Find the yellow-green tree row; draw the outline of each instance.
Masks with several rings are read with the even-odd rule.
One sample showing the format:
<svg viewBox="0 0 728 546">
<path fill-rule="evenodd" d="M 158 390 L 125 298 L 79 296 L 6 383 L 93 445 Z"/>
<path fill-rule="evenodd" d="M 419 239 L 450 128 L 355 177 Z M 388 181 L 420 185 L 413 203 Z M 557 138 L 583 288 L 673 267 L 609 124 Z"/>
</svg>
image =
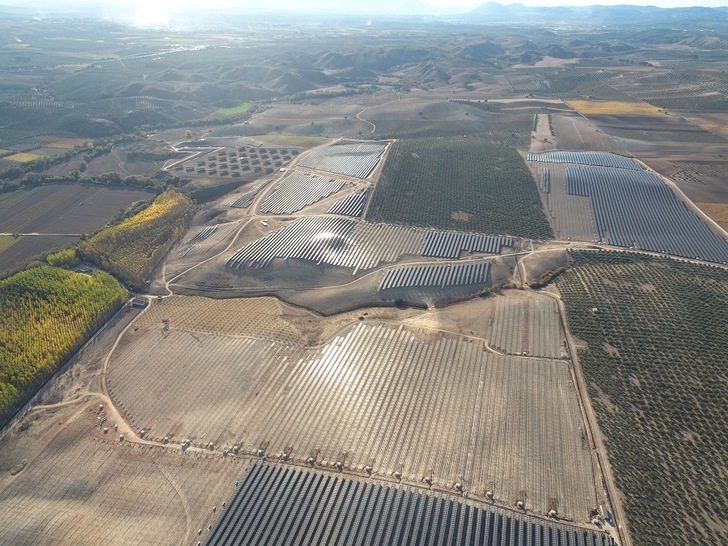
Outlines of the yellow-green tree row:
<svg viewBox="0 0 728 546">
<path fill-rule="evenodd" d="M 157 197 L 151 206 L 121 223 L 101 230 L 82 245 L 80 250 L 82 255 L 136 288 L 142 286 L 149 275 L 170 247 L 184 232 L 194 213 L 194 203 L 182 193 L 170 189 Z"/>
<path fill-rule="evenodd" d="M 22 272 L 0 281 L 0 387 L 0 422 L 11 415 L 29 392 L 44 380 L 85 341 L 89 334 L 101 325 L 123 302 L 128 292 L 109 274 L 98 271 L 90 276 L 48 266 L 40 266 Z"/>
</svg>

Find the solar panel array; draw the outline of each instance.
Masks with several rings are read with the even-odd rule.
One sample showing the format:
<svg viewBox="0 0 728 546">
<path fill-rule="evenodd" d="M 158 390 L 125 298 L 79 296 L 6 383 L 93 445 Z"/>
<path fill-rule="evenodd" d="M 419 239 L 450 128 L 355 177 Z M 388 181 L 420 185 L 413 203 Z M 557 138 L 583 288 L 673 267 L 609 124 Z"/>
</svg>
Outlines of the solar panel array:
<svg viewBox="0 0 728 546">
<path fill-rule="evenodd" d="M 383 546 L 388 545 L 451 546 L 614 546 L 614 540 L 603 532 L 530 517 L 516 512 L 409 489 L 320 472 L 300 470 L 285 466 L 256 463 L 248 469 L 205 542 L 206 546 L 309 544 Z"/>
<path fill-rule="evenodd" d="M 561 354 L 561 344 L 560 319 L 556 302 L 548 299 L 540 300 L 508 297 L 497 299 L 496 311 L 490 339 L 490 345 L 507 354 L 521 355 L 525 351 L 530 356 L 553 358 L 559 358 Z"/>
<path fill-rule="evenodd" d="M 276 214 L 289 214 L 300 210 L 340 190 L 344 185 L 346 181 L 306 174 L 300 171 L 293 171 L 280 183 L 273 193 L 264 200 L 260 207 L 261 212 Z"/>
<path fill-rule="evenodd" d="M 572 166 L 566 169 L 567 190 L 570 194 L 588 196 L 594 213 L 595 229 L 599 238 L 615 246 L 628 247 L 635 246 L 643 250 L 663 252 L 682 257 L 699 259 L 719 263 L 728 261 L 728 243 L 709 229 L 707 225 L 680 200 L 675 195 L 670 188 L 654 175 L 645 171 L 629 171 L 594 167 Z"/>
<path fill-rule="evenodd" d="M 206 227 L 200 230 L 191 238 L 185 244 L 193 244 L 197 242 L 201 241 L 207 238 L 211 235 L 218 229 L 218 225 L 213 225 L 215 226 Z"/>
<path fill-rule="evenodd" d="M 551 183 L 550 178 L 550 172 L 548 168 L 543 168 L 541 174 L 541 188 L 544 193 L 550 193 L 550 187 Z"/>
<path fill-rule="evenodd" d="M 231 236 L 232 232 L 239 224 L 231 222 L 232 223 L 219 224 L 201 229 L 201 230 L 177 249 L 178 257 L 183 257 L 197 255 L 202 255 L 215 249 L 220 247 Z"/>
<path fill-rule="evenodd" d="M 458 259 L 462 251 L 499 254 L 503 246 L 513 246 L 513 237 L 498 236 L 452 231 L 427 231 L 421 255 L 428 257 L 434 257 L 452 259 Z"/>
<path fill-rule="evenodd" d="M 377 267 L 381 262 L 393 262 L 405 255 L 412 255 L 456 259 L 463 250 L 498 254 L 502 247 L 512 245 L 513 238 L 472 233 L 429 230 L 400 225 L 366 223 L 351 219 L 329 216 L 311 216 L 303 218 L 241 248 L 227 260 L 226 265 L 237 269 L 243 267 L 267 267 L 273 259 L 296 258 L 348 268 L 367 270 Z"/>
<path fill-rule="evenodd" d="M 235 199 L 227 203 L 227 206 L 234 208 L 246 208 L 250 206 L 256 196 L 260 191 L 264 187 L 272 180 L 266 180 L 266 181 L 254 187 L 250 190 L 242 194 Z"/>
<path fill-rule="evenodd" d="M 346 245 L 348 236 L 356 225 L 354 221 L 335 217 L 318 216 L 303 218 L 287 226 L 249 244 L 239 250 L 225 263 L 237 269 L 243 266 L 250 265 L 257 267 L 266 267 L 275 258 L 298 258 L 319 263 L 332 263 Z"/>
<path fill-rule="evenodd" d="M 311 152 L 299 161 L 299 165 L 319 170 L 346 175 L 358 178 L 365 179 L 376 166 L 387 144 L 368 143 L 356 145 L 334 145 Z"/>
<path fill-rule="evenodd" d="M 333 214 L 337 214 L 354 217 L 360 217 L 363 213 L 368 193 L 368 189 L 367 188 L 357 193 L 351 194 L 337 201 L 327 212 Z"/>
<path fill-rule="evenodd" d="M 478 262 L 474 263 L 448 264 L 417 265 L 394 268 L 387 271 L 378 288 L 379 291 L 395 288 L 416 287 L 435 287 L 439 288 L 474 285 L 487 283 L 490 269 L 490 264 L 486 262 Z"/>
<path fill-rule="evenodd" d="M 560 151 L 540 154 L 528 154 L 527 161 L 551 163 L 566 163 L 580 165 L 610 167 L 639 171 L 643 169 L 631 159 L 626 157 L 605 152 L 580 152 Z"/>
</svg>

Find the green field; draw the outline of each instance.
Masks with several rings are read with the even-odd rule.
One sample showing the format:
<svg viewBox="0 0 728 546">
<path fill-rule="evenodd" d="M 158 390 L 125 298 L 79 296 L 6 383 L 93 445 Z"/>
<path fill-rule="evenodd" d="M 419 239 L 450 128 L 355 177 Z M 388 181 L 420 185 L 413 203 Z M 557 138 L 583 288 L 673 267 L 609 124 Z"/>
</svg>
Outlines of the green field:
<svg viewBox="0 0 728 546">
<path fill-rule="evenodd" d="M 23 238 L 21 237 L 14 237 L 10 235 L 0 235 L 0 253 L 6 250 Z"/>
<path fill-rule="evenodd" d="M 390 152 L 374 194 L 367 220 L 381 222 L 403 223 L 422 226 L 516 236 L 538 239 L 552 238 L 553 234 L 544 214 L 535 184 L 520 155 L 512 148 L 484 140 L 469 138 L 442 138 L 438 139 L 414 139 L 397 141 Z"/>
<path fill-rule="evenodd" d="M 728 505 L 726 492 L 728 429 L 728 312 L 728 271 L 676 261 L 619 253 L 570 253 L 573 268 L 559 278 L 557 285 L 566 304 L 569 325 L 574 335 L 589 345 L 578 353 L 601 430 L 604 435 L 619 489 L 622 493 L 635 545 L 728 544 L 728 530 L 723 522 Z"/>
<path fill-rule="evenodd" d="M 238 116 L 247 113 L 250 109 L 253 103 L 248 102 L 235 106 L 236 107 L 222 108 L 218 109 L 216 113 L 223 116 Z"/>
<path fill-rule="evenodd" d="M 42 266 L 19 273 L 0 282 L 0 353 L 0 422 L 4 422 L 39 384 L 47 377 L 84 342 L 85 338 L 108 318 L 109 314 L 119 307 L 126 296 L 126 292 L 113 277 L 103 272 L 96 272 L 92 277 L 48 266 Z"/>
</svg>

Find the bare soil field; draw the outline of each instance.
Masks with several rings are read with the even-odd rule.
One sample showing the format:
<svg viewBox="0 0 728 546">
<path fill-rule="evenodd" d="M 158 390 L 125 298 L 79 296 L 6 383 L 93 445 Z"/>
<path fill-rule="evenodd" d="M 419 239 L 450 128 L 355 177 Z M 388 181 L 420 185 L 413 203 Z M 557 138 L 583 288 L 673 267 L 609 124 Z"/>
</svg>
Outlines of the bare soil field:
<svg viewBox="0 0 728 546">
<path fill-rule="evenodd" d="M 276 310 L 272 300 L 263 300 L 261 309 L 248 313 L 231 308 L 241 303 L 176 297 L 152 307 L 127 335 L 110 362 L 109 385 L 112 396 L 137 433 L 143 428 L 150 440 L 168 436 L 172 444 L 188 437 L 194 446 L 206 447 L 211 441 L 217 450 L 235 446 L 252 455 L 262 449 L 266 455 L 304 462 L 311 456 L 319 464 L 333 467 L 337 461 L 352 469 L 370 465 L 383 477 L 397 471 L 414 483 L 429 475 L 439 487 L 450 488 L 459 480 L 473 496 L 494 489 L 497 499 L 509 505 L 522 498 L 529 508 L 543 514 L 554 505 L 564 517 L 586 522 L 597 503 L 590 449 L 583 444 L 583 425 L 566 361 L 503 356 L 489 352 L 481 340 L 445 333 L 453 330 L 484 331 L 492 303 L 486 299 L 467 303 L 467 311 L 453 306 L 434 315 L 424 311 L 373 310 L 366 315 L 348 314 L 323 327 L 329 321 L 286 307 Z M 272 330 L 260 321 L 267 316 L 274 321 L 289 322 L 308 342 L 326 342 L 315 349 L 283 342 L 288 334 L 281 334 L 276 342 L 258 338 L 260 332 Z M 227 333 L 210 332 L 210 321 L 198 318 L 205 314 L 218 317 Z M 389 325 L 388 320 L 409 317 L 409 327 Z M 210 304 L 232 306 L 226 312 L 205 308 Z M 471 315 L 464 325 L 456 324 L 464 313 Z M 205 332 L 194 328 L 196 323 L 206 325 Z"/>
<path fill-rule="evenodd" d="M 609 115 L 589 115 L 588 117 L 601 129 L 611 135 L 626 140 L 643 140 L 649 142 L 674 142 L 687 143 L 691 142 L 714 143 L 726 142 L 723 137 L 711 132 L 680 115 L 666 114 L 659 116 L 643 116 Z"/>
<path fill-rule="evenodd" d="M 19 237 L 16 243 L 0 252 L 0 275 L 14 271 L 19 267 L 32 261 L 38 257 L 44 254 L 73 245 L 81 239 L 75 236 L 68 237 L 60 236 L 45 236 L 31 236 Z"/>
<path fill-rule="evenodd" d="M 11 245 L 0 250 L 0 274 L 12 271 L 21 264 L 29 262 L 35 257 L 55 249 L 66 247 L 77 242 L 80 234 L 92 233 L 107 223 L 116 213 L 128 207 L 131 203 L 151 197 L 153 193 L 142 190 L 137 190 L 86 186 L 78 184 L 64 184 L 38 187 L 29 191 L 23 190 L 0 195 L 0 232 L 11 233 L 40 233 L 45 235 L 26 236 Z"/>
<path fill-rule="evenodd" d="M 29 464 L 25 459 L 17 462 L 13 470 L 5 472 L 0 493 L 0 531 L 7 544 L 33 543 L 40 544 L 189 544 L 197 534 L 197 529 L 204 529 L 217 519 L 211 508 L 226 500 L 244 469 L 243 461 L 190 453 L 184 456 L 172 450 L 119 442 L 117 434 L 100 432 L 94 402 L 79 407 L 73 406 L 51 410 L 45 418 L 50 427 L 45 430 L 47 443 Z"/>
<path fill-rule="evenodd" d="M 583 115 L 591 117 L 593 115 L 619 115 L 642 116 L 656 116 L 663 113 L 662 109 L 644 102 L 602 101 L 578 100 L 570 100 L 565 102 Z"/>
<path fill-rule="evenodd" d="M 458 102 L 415 99 L 403 99 L 390 102 L 367 109 L 363 117 L 376 123 L 377 120 L 400 120 L 457 121 L 471 118 L 475 120 L 488 118 L 488 112 L 471 106 L 466 103 Z"/>
<path fill-rule="evenodd" d="M 65 233 L 76 234 L 91 233 L 104 225 L 120 210 L 128 207 L 131 203 L 152 197 L 153 193 L 142 190 L 87 186 L 79 184 L 57 184 L 43 187 L 39 190 L 27 195 L 7 209 L 0 209 L 0 232 L 36 233 Z M 11 193 L 8 198 L 13 198 Z"/>
<path fill-rule="evenodd" d="M 578 115 L 552 113 L 552 119 L 553 129 L 559 150 L 570 151 L 584 151 L 597 150 L 615 153 L 624 155 L 628 155 L 621 144 L 617 142 L 607 134 L 599 130 L 594 123 Z"/>
</svg>

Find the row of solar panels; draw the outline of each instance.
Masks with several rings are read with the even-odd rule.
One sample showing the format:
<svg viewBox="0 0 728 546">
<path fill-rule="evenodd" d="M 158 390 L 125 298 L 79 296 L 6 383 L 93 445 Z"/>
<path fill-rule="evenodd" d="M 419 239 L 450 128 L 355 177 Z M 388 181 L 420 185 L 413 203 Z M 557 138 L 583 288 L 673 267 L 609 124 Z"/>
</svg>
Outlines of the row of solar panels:
<svg viewBox="0 0 728 546">
<path fill-rule="evenodd" d="M 326 259 L 332 254 L 346 246 L 347 237 L 357 224 L 353 220 L 330 216 L 304 217 L 285 227 L 251 243 L 239 250 L 225 263 L 237 269 L 250 263 L 258 267 L 265 267 L 275 258 L 297 258 L 320 263 L 331 263 Z"/>
<path fill-rule="evenodd" d="M 603 532 L 530 517 L 521 513 L 405 489 L 326 473 L 299 470 L 282 466 L 258 463 L 249 468 L 205 542 L 206 546 L 266 546 L 296 544 L 326 545 L 397 546 L 613 546 L 614 540 Z"/>
<path fill-rule="evenodd" d="M 543 168 L 541 174 L 541 188 L 544 193 L 550 193 L 551 180 L 550 177 L 550 170 L 547 168 Z"/>
<path fill-rule="evenodd" d="M 311 168 L 365 179 L 376 166 L 387 145 L 371 143 L 353 146 L 343 145 L 332 146 L 315 151 L 300 160 L 299 164 Z"/>
<path fill-rule="evenodd" d="M 387 271 L 379 285 L 378 290 L 383 291 L 393 288 L 416 287 L 435 287 L 439 288 L 474 285 L 487 283 L 490 269 L 490 264 L 486 262 L 451 264 L 417 265 L 394 268 Z"/>
<path fill-rule="evenodd" d="M 242 194 L 238 197 L 231 201 L 227 203 L 227 206 L 234 208 L 247 208 L 253 201 L 256 196 L 265 186 L 271 182 L 271 180 L 267 180 L 254 187 L 250 190 Z"/>
<path fill-rule="evenodd" d="M 513 237 L 486 235 L 482 234 L 452 231 L 430 231 L 426 232 L 422 255 L 428 257 L 455 259 L 459 258 L 462 251 L 499 254 L 503 246 L 513 246 Z"/>
<path fill-rule="evenodd" d="M 362 215 L 368 193 L 368 189 L 365 189 L 357 193 L 351 194 L 335 202 L 327 212 L 332 214 L 336 214 L 354 217 L 359 217 Z"/>
<path fill-rule="evenodd" d="M 193 244 L 197 242 L 201 241 L 207 238 L 211 235 L 218 229 L 218 225 L 213 225 L 215 226 L 206 227 L 197 232 L 194 236 L 187 241 L 186 244 Z"/>
<path fill-rule="evenodd" d="M 457 259 L 462 251 L 499 254 L 503 246 L 513 246 L 512 237 L 486 235 L 475 233 L 430 230 L 384 224 L 371 224 L 338 217 L 326 216 L 304 217 L 241 248 L 225 264 L 235 268 L 247 266 L 267 267 L 274 258 L 286 259 L 294 258 L 358 269 L 370 269 L 382 261 L 395 261 L 401 255 L 418 253 L 423 256 L 440 258 Z"/>
<path fill-rule="evenodd" d="M 638 171 L 642 168 L 630 158 L 606 152 L 581 152 L 559 151 L 540 154 L 528 154 L 527 159 L 532 162 L 563 163 L 594 166 L 611 167 Z"/>
<path fill-rule="evenodd" d="M 629 247 L 635 246 L 643 250 L 667 253 L 687 258 L 694 258 L 719 263 L 728 262 L 728 243 L 716 234 L 673 193 L 671 189 L 653 174 L 643 171 L 635 172 L 595 167 L 572 166 L 566 169 L 567 191 L 571 194 L 589 196 L 594 215 L 596 233 L 600 239 L 616 246 Z"/>
<path fill-rule="evenodd" d="M 276 214 L 290 214 L 298 211 L 340 190 L 345 184 L 344 180 L 332 179 L 308 174 L 298 171 L 293 171 L 280 183 L 273 193 L 264 200 L 260 207 L 261 212 Z"/>
</svg>

